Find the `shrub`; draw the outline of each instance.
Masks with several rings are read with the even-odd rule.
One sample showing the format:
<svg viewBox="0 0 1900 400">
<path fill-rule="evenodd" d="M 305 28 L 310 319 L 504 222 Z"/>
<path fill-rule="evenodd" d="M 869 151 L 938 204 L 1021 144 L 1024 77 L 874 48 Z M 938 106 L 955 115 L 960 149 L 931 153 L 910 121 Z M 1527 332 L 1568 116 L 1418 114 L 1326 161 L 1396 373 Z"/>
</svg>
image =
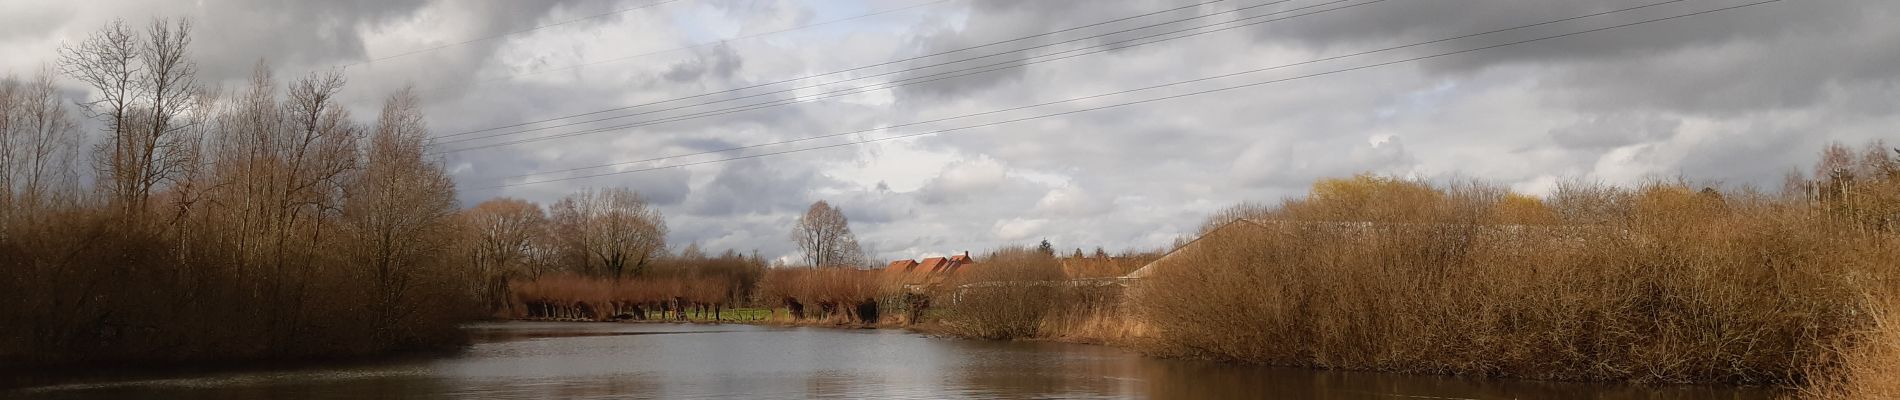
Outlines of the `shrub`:
<svg viewBox="0 0 1900 400">
<path fill-rule="evenodd" d="M 1433 373 L 1456 373 L 1548 379 L 1692 382 L 1799 383 L 1812 366 L 1836 363 L 1830 343 L 1855 342 L 1857 333 L 1876 327 L 1874 303 L 1893 291 L 1900 253 L 1883 217 L 1866 214 L 1876 206 L 1858 202 L 1850 219 L 1824 198 L 1695 188 L 1682 183 L 1654 183 L 1635 188 L 1570 184 L 1542 203 L 1477 183 L 1445 186 L 1392 178 L 1362 177 L 1316 183 L 1313 195 L 1271 208 L 1257 208 L 1243 222 L 1210 221 L 1219 228 L 1169 257 L 1133 295 L 1140 316 L 1157 330 L 1158 351 L 1278 365 Z M 1878 185 L 1861 178 L 1862 188 Z"/>
<path fill-rule="evenodd" d="M 948 301 L 939 300 L 937 304 L 947 304 L 945 322 L 969 336 L 996 339 L 1022 338 L 1036 336 L 1043 321 L 1061 298 L 1061 282 L 1066 279 L 1056 259 L 1047 253 L 1024 247 L 1006 247 L 993 252 L 980 264 L 965 267 L 970 269 L 959 273 L 946 289 Z"/>
<path fill-rule="evenodd" d="M 882 300 L 894 298 L 899 292 L 900 286 L 877 271 L 843 267 L 810 268 L 806 267 L 781 267 L 768 270 L 761 281 L 760 293 L 764 303 L 786 306 L 794 320 L 814 319 L 842 323 L 877 323 L 877 311 Z"/>
</svg>

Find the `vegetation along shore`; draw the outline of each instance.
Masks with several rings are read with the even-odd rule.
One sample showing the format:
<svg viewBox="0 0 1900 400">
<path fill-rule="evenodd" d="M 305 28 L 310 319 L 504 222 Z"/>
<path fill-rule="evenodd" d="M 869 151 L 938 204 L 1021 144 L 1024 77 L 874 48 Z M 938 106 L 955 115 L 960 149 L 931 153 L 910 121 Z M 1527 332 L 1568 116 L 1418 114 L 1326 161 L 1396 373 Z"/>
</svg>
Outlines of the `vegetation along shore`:
<svg viewBox="0 0 1900 400">
<path fill-rule="evenodd" d="M 0 78 L 0 294 L 0 365 L 23 367 L 135 364 L 164 366 L 369 357 L 418 350 L 455 350 L 468 343 L 463 323 L 502 319 L 770 324 L 894 328 L 988 340 L 1048 340 L 1125 346 L 1153 355 L 1293 367 L 1565 381 L 1762 385 L 1795 388 L 1814 398 L 1883 398 L 1900 395 L 1900 150 L 1881 142 L 1826 147 L 1813 168 L 1789 174 L 1780 188 L 1756 188 L 1679 178 L 1623 187 L 1577 180 L 1538 197 L 1486 182 L 1432 180 L 1372 174 L 1321 179 L 1304 195 L 1273 203 L 1242 203 L 1205 218 L 1197 232 L 1159 249 L 1070 251 L 1045 241 L 980 249 L 947 249 L 889 262 L 870 259 L 841 206 L 818 200 L 784 228 L 802 257 L 769 257 L 751 249 L 702 249 L 698 243 L 668 243 L 669 221 L 644 193 L 622 187 L 577 190 L 547 204 L 500 197 L 462 208 L 444 161 L 428 152 L 430 132 L 417 91 L 391 88 L 374 115 L 356 116 L 337 99 L 347 85 L 341 73 L 322 71 L 284 78 L 261 62 L 242 88 L 198 85 L 187 20 L 156 20 L 140 27 L 117 22 L 61 49 L 58 65 L 30 78 Z M 103 95 L 69 107 L 54 83 L 56 76 L 81 82 Z M 88 144 L 80 126 L 100 125 L 103 139 Z"/>
</svg>

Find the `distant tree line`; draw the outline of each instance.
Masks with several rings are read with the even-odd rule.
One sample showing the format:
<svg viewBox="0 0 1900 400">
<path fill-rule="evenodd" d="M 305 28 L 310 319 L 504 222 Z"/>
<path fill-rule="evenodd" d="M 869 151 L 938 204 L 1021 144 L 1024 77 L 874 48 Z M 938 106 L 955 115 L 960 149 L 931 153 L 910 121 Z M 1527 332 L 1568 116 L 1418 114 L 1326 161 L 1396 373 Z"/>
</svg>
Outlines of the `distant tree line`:
<svg viewBox="0 0 1900 400">
<path fill-rule="evenodd" d="M 543 317 L 553 310 L 575 315 L 596 313 L 603 318 L 629 310 L 635 305 L 672 310 L 680 304 L 691 306 L 731 305 L 750 301 L 767 264 L 758 253 L 742 254 L 731 248 L 718 255 L 706 255 L 696 242 L 683 247 L 677 254 L 669 254 L 665 238 L 667 227 L 662 215 L 633 190 L 620 188 L 598 190 L 586 189 L 563 198 L 547 208 L 525 200 L 502 198 L 486 201 L 463 213 L 465 222 L 471 229 L 467 262 L 484 283 L 478 294 L 490 311 L 502 316 Z M 530 305 L 543 307 L 539 310 L 522 308 Z"/>
</svg>

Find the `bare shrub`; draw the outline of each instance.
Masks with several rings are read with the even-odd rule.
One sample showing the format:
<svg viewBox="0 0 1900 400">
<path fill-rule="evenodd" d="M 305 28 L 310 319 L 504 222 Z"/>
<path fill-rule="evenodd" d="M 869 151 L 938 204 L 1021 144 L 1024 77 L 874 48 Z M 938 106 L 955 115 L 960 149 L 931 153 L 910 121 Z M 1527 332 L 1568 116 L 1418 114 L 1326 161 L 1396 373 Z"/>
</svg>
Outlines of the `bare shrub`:
<svg viewBox="0 0 1900 400">
<path fill-rule="evenodd" d="M 821 268 L 793 267 L 772 268 L 764 274 L 760 289 L 762 303 L 786 307 L 794 320 L 813 320 L 838 323 L 853 323 L 868 324 L 878 322 L 877 310 L 881 301 L 897 295 L 901 288 L 877 270 L 835 267 Z"/>
<path fill-rule="evenodd" d="M 1835 345 L 1833 354 L 1839 357 L 1837 362 L 1813 366 L 1807 371 L 1814 381 L 1801 391 L 1807 398 L 1852 400 L 1900 398 L 1900 320 L 1895 320 L 1896 311 L 1891 297 L 1881 296 L 1888 299 L 1870 310 L 1871 325 L 1861 331 L 1853 333 Z"/>
<path fill-rule="evenodd" d="M 94 90 L 83 115 L 101 120 L 106 136 L 89 161 L 100 169 L 92 191 L 76 187 L 75 152 L 77 133 L 46 85 L 28 85 L 24 106 L 0 107 L 23 118 L 4 117 L 6 197 L 8 213 L 0 224 L 0 292 L 14 294 L 0 301 L 0 361 L 34 364 L 215 361 L 338 357 L 457 346 L 466 340 L 456 325 L 472 316 L 475 281 L 450 260 L 462 227 L 454 221 L 453 187 L 439 164 L 422 158 L 421 141 L 427 134 L 413 96 L 393 96 L 374 125 L 357 123 L 335 98 L 344 85 L 340 74 L 316 73 L 287 85 L 260 67 L 247 88 L 230 94 L 209 93 L 196 86 L 189 57 L 190 25 L 184 21 L 155 21 L 142 33 L 115 21 L 86 41 L 62 50 L 62 70 Z"/>
<path fill-rule="evenodd" d="M 1111 257 L 1102 252 L 1096 256 L 1070 257 L 1058 259 L 1064 276 L 1071 279 L 1108 278 L 1123 276 L 1160 257 L 1160 253 L 1144 252 L 1131 252 Z"/>
<path fill-rule="evenodd" d="M 1048 253 L 1027 247 L 1004 247 L 990 254 L 983 263 L 967 267 L 953 278 L 943 297 L 934 303 L 947 304 L 945 322 L 970 336 L 995 339 L 1025 338 L 1036 336 L 1043 321 L 1061 298 L 1062 284 L 1066 279 L 1057 260 Z"/>
<path fill-rule="evenodd" d="M 558 272 L 510 279 L 504 291 L 510 298 L 509 317 L 595 320 L 618 319 L 647 319 L 651 316 L 666 319 L 688 319 L 689 315 L 717 319 L 721 310 L 743 304 L 747 300 L 735 294 L 747 293 L 734 285 L 756 281 L 763 268 L 763 260 L 741 256 L 730 250 L 717 257 L 706 257 L 689 248 L 684 255 L 659 263 L 659 267 L 642 276 L 617 278 L 574 272 Z"/>
<path fill-rule="evenodd" d="M 1256 214 L 1262 218 L 1226 224 L 1161 262 L 1153 277 L 1133 292 L 1140 317 L 1152 324 L 1164 352 L 1291 366 L 1526 377 L 1546 379 L 1693 382 L 1800 383 L 1808 366 L 1830 363 L 1825 344 L 1871 325 L 1865 294 L 1892 284 L 1896 266 L 1893 237 L 1864 233 L 1885 224 L 1867 205 L 1839 211 L 1827 198 L 1804 200 L 1659 182 L 1632 189 L 1569 183 L 1545 203 L 1476 184 L 1441 186 L 1399 179 L 1361 176 L 1319 182 L 1311 195 Z"/>
</svg>

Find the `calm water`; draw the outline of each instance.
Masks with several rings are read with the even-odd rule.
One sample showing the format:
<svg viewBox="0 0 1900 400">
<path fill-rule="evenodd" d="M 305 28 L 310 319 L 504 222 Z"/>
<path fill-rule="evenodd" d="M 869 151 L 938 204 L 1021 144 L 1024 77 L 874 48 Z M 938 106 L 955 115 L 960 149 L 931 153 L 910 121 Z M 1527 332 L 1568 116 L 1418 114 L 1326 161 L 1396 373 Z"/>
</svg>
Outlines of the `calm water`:
<svg viewBox="0 0 1900 400">
<path fill-rule="evenodd" d="M 513 322 L 471 326 L 478 343 L 464 353 L 447 357 L 269 371 L 223 372 L 128 378 L 70 378 L 66 382 L 0 392 L 0 398 L 45 399 L 197 398 L 353 399 L 364 398 L 1033 398 L 1369 398 L 1482 399 L 1752 399 L 1773 397 L 1765 391 L 1693 387 L 1650 388 L 1311 371 L 1149 358 L 1111 347 L 1052 343 L 1013 343 L 933 338 L 901 331 L 696 325 Z"/>
</svg>

